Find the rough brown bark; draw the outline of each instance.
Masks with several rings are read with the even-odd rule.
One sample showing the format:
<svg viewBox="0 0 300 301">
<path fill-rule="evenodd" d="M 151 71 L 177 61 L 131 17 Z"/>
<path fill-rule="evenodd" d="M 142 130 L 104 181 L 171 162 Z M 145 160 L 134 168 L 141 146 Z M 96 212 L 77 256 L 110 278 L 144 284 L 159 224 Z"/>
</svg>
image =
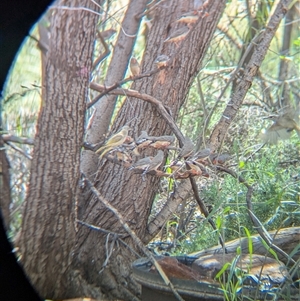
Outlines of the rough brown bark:
<svg viewBox="0 0 300 301">
<path fill-rule="evenodd" d="M 98 18 L 96 14 L 80 9 L 70 10 L 59 6 L 71 5 L 69 1 L 60 1 L 55 3 L 52 13 L 49 47 L 47 54 L 46 77 L 44 81 L 45 87 L 45 94 L 38 123 L 34 146 L 34 156 L 32 162 L 29 191 L 24 206 L 20 247 L 24 268 L 38 292 L 46 299 L 62 299 L 74 296 L 74 290 L 72 293 L 72 280 L 68 270 L 71 259 L 71 253 L 75 240 L 75 205 L 78 183 L 80 176 L 79 164 L 80 160 L 80 151 L 83 140 L 84 118 L 85 114 L 87 90 L 89 82 L 89 71 L 91 67 L 95 27 Z M 72 1 L 72 7 L 86 7 L 96 11 L 96 6 L 90 1 Z"/>
<path fill-rule="evenodd" d="M 128 63 L 133 50 L 142 17 L 148 0 L 131 0 L 126 11 L 122 25 L 112 56 L 109 68 L 106 76 L 105 85 L 108 86 L 120 80 L 124 77 L 128 67 Z M 93 121 L 90 128 L 87 132 L 86 141 L 93 144 L 104 140 L 104 138 L 107 133 L 115 107 L 117 99 L 117 97 L 113 95 L 105 95 L 94 105 L 95 111 L 93 117 Z M 84 150 L 82 155 L 81 170 L 90 177 L 93 177 L 97 168 L 97 155 L 88 150 Z"/>
<path fill-rule="evenodd" d="M 149 33 L 146 49 L 142 64 L 141 72 L 153 69 L 155 60 L 158 55 L 165 54 L 170 56 L 172 60 L 170 66 L 151 77 L 140 80 L 133 85 L 133 89 L 151 95 L 164 103 L 171 111 L 175 118 L 181 106 L 184 102 L 190 86 L 200 67 L 201 62 L 225 5 L 225 1 L 209 1 L 206 10 L 208 14 L 201 18 L 195 27 L 180 45 L 162 43 L 174 28 L 174 22 L 182 13 L 192 10 L 193 1 L 173 1 L 170 7 L 164 1 L 152 11 L 152 27 Z M 138 295 L 139 290 L 131 276 L 130 265 L 135 256 L 126 248 L 119 243 L 110 257 L 105 255 L 108 250 L 113 247 L 114 239 L 95 231 L 89 229 L 85 226 L 79 226 L 79 231 L 75 263 L 76 268 L 81 269 L 85 279 L 89 279 L 91 284 L 98 283 L 107 296 L 131 300 Z M 148 218 L 159 183 L 159 179 L 149 175 L 144 183 L 141 176 L 128 171 L 124 167 L 115 165 L 103 159 L 99 163 L 99 167 L 95 184 L 102 196 L 121 212 L 127 222 L 142 240 L 146 243 L 151 239 L 150 235 L 144 236 L 147 232 Z M 121 109 L 112 130 L 115 131 L 128 122 L 133 129 L 131 136 L 138 136 L 141 130 L 146 130 L 152 135 L 170 134 L 171 132 L 166 123 L 151 104 L 130 97 Z M 92 196 L 80 204 L 80 213 L 79 218 L 88 223 L 112 231 L 125 234 L 121 224 L 116 220 L 115 216 Z M 132 245 L 131 239 L 125 239 L 126 243 Z M 151 233 L 156 232 L 151 227 Z"/>
</svg>

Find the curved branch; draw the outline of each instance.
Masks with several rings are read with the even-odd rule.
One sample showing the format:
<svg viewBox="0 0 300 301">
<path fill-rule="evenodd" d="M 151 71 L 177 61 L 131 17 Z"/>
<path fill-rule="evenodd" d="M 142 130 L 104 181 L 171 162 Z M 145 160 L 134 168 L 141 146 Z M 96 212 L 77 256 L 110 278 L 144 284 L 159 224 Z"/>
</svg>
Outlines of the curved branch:
<svg viewBox="0 0 300 301">
<path fill-rule="evenodd" d="M 145 77 L 149 77 L 156 73 L 160 71 L 162 69 L 155 69 L 148 72 L 143 73 L 134 77 L 131 76 L 113 84 L 113 85 L 107 88 L 103 86 L 102 85 L 103 89 L 101 90 L 101 94 L 95 97 L 92 101 L 87 104 L 87 109 L 88 109 L 97 103 L 104 95 L 108 94 L 112 94 L 114 93 L 109 93 L 124 84 L 130 81 L 134 81 Z M 99 90 L 94 88 L 94 85 L 98 85 L 93 82 L 90 83 L 90 88 L 100 92 Z"/>
<path fill-rule="evenodd" d="M 162 102 L 151 96 L 147 94 L 141 93 L 135 90 L 127 89 L 116 89 L 115 85 L 111 86 L 112 87 L 107 88 L 102 85 L 97 84 L 91 81 L 90 88 L 99 92 L 102 92 L 101 95 L 104 94 L 123 95 L 137 98 L 145 101 L 150 103 L 155 106 L 157 110 L 166 121 L 180 142 L 183 144 L 184 140 L 184 137 L 180 130 L 174 121 L 170 113 L 170 110 L 163 105 Z"/>
</svg>

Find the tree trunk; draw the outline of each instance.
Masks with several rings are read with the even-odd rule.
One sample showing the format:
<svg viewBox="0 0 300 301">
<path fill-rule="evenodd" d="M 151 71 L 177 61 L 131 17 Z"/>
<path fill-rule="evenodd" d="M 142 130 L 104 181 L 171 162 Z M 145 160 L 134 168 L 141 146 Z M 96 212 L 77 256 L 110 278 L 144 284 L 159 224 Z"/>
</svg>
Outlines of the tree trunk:
<svg viewBox="0 0 300 301">
<path fill-rule="evenodd" d="M 131 56 L 138 32 L 143 12 L 147 4 L 147 0 L 131 0 L 126 11 L 122 25 L 122 30 L 120 30 L 118 38 L 112 56 L 106 77 L 105 85 L 109 86 L 118 81 L 122 80 L 128 67 L 128 58 Z M 102 100 L 96 103 L 94 107 L 95 111 L 93 117 L 93 123 L 91 123 L 91 128 L 87 130 L 86 137 L 86 142 L 93 144 L 100 142 L 105 136 L 108 130 L 114 110 L 116 105 L 117 97 L 113 95 L 106 95 L 100 99 Z M 84 150 L 82 154 L 81 167 L 82 171 L 92 179 L 97 169 L 97 155 L 89 150 Z"/>
<path fill-rule="evenodd" d="M 184 13 L 193 9 L 192 1 L 173 1 L 170 6 L 163 2 L 155 7 L 151 13 L 152 23 L 142 64 L 141 73 L 154 69 L 154 62 L 158 55 L 164 54 L 170 56 L 170 65 L 151 77 L 142 79 L 134 83 L 133 89 L 150 95 L 161 101 L 165 106 L 170 108 L 172 115 L 176 117 L 181 106 L 184 102 L 195 75 L 199 72 L 201 61 L 206 51 L 224 7 L 226 1 L 209 1 L 196 25 L 179 45 L 162 42 L 179 26 L 172 23 Z M 74 259 L 74 267 L 81 270 L 81 275 L 92 285 L 99 284 L 107 297 L 128 300 L 133 300 L 139 292 L 139 288 L 132 278 L 130 265 L 136 257 L 129 249 L 119 242 L 116 236 L 103 234 L 80 224 L 78 235 L 76 255 Z M 107 199 L 123 216 L 130 226 L 142 240 L 148 232 L 148 219 L 153 201 L 159 184 L 159 178 L 146 175 L 146 182 L 142 181 L 141 175 L 137 175 L 123 167 L 109 162 L 105 158 L 100 161 L 95 185 L 103 197 Z M 121 126 L 127 123 L 134 130 L 129 134 L 133 137 L 139 135 L 141 130 L 147 130 L 149 134 L 154 135 L 171 134 L 166 122 L 152 105 L 139 99 L 129 98 L 124 104 L 119 113 L 113 128 L 113 132 L 118 130 Z M 94 196 L 90 196 L 80 203 L 79 218 L 85 222 L 119 234 L 126 234 L 122 226 L 110 210 L 109 212 Z M 130 247 L 135 248 L 130 238 L 123 239 Z M 149 242 L 150 237 L 148 236 L 144 243 Z M 96 290 L 93 297 L 97 297 Z"/>
<path fill-rule="evenodd" d="M 95 27 L 98 19 L 97 15 L 85 10 L 68 10 L 65 5 L 70 5 L 70 1 L 58 1 L 52 9 L 52 15 L 50 31 L 51 36 L 47 53 L 46 78 L 44 79 L 45 93 L 37 127 L 31 171 L 29 191 L 24 207 L 20 245 L 24 267 L 33 284 L 41 295 L 46 299 L 67 298 L 72 296 L 72 280 L 69 275 L 69 267 L 75 240 L 75 205 L 80 175 L 79 163 L 80 159 L 80 151 L 83 140 L 87 90 L 89 82 L 89 71 L 91 67 Z M 96 10 L 96 6 L 89 1 L 71 1 L 74 7 L 84 7 Z"/>
</svg>

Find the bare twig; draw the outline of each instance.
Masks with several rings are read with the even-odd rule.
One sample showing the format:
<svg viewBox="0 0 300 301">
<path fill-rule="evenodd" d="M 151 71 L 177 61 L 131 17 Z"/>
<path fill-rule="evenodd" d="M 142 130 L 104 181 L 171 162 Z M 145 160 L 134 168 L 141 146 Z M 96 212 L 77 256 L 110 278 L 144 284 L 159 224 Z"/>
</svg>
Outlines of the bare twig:
<svg viewBox="0 0 300 301">
<path fill-rule="evenodd" d="M 76 222 L 89 228 L 94 230 L 102 232 L 106 234 L 110 234 L 114 235 L 118 237 L 124 237 L 128 235 L 126 235 L 114 232 L 101 228 L 97 226 L 92 225 L 80 220 L 76 220 Z"/>
<path fill-rule="evenodd" d="M 20 148 L 16 146 L 12 143 L 7 141 L 6 144 L 7 144 L 12 148 L 26 157 L 27 159 L 32 160 L 32 156 L 31 156 L 25 152 L 25 151 Z"/>
<path fill-rule="evenodd" d="M 76 222 L 85 226 L 93 230 L 99 231 L 104 233 L 107 234 L 111 234 L 118 238 L 119 242 L 120 242 L 125 246 L 134 254 L 138 257 L 141 256 L 131 248 L 127 243 L 121 239 L 129 236 L 126 234 L 122 234 L 114 232 L 98 227 L 84 222 L 80 220 L 76 220 Z"/>
<path fill-rule="evenodd" d="M 198 190 L 198 188 L 196 182 L 194 178 L 190 176 L 190 180 L 194 195 L 195 198 L 201 210 L 201 211 L 207 219 L 210 224 L 214 230 L 217 230 L 217 228 L 214 222 L 211 218 L 207 218 L 209 217 L 209 212 L 206 207 L 203 201 L 200 197 Z M 219 238 L 220 243 L 225 250 L 226 252 L 224 240 L 221 235 L 220 233 Z"/>
<path fill-rule="evenodd" d="M 109 47 L 108 46 L 101 34 L 102 33 L 99 33 L 99 37 L 102 44 L 105 50 L 94 62 L 92 66 L 92 70 L 93 70 L 107 57 L 110 53 Z"/>
<path fill-rule="evenodd" d="M 184 301 L 175 289 L 173 285 L 163 270 L 150 251 L 146 248 L 142 242 L 138 237 L 135 232 L 131 229 L 117 209 L 110 204 L 100 193 L 93 185 L 91 181 L 83 174 L 83 178 L 84 178 L 88 186 L 96 197 L 102 203 L 116 216 L 123 227 L 127 232 L 136 244 L 144 253 L 151 261 L 154 265 L 167 286 L 169 286 L 173 293 L 176 297 L 177 300 Z"/>
<path fill-rule="evenodd" d="M 247 162 L 257 153 L 266 145 L 265 143 L 261 145 L 261 146 L 248 156 L 249 157 L 245 159 L 245 162 Z"/>
</svg>

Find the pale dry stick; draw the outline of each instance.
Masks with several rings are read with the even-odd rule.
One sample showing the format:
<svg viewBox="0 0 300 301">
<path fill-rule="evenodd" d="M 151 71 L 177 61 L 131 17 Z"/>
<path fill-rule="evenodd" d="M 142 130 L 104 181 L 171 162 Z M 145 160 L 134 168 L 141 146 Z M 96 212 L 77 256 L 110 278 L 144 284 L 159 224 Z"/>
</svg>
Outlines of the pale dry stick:
<svg viewBox="0 0 300 301">
<path fill-rule="evenodd" d="M 13 149 L 25 156 L 27 159 L 32 160 L 32 156 L 28 154 L 20 148 L 16 146 L 12 143 L 8 141 L 4 142 L 7 144 Z"/>
<path fill-rule="evenodd" d="M 259 145 L 261 146 L 252 153 L 245 159 L 245 162 L 248 162 L 256 153 L 260 153 L 258 152 L 267 144 L 265 143 L 261 144 L 263 145 Z"/>
<path fill-rule="evenodd" d="M 136 257 L 140 257 L 140 255 L 136 252 L 126 243 L 121 239 L 124 238 L 128 236 L 128 234 L 121 234 L 104 229 L 97 226 L 92 225 L 84 222 L 80 220 L 76 219 L 76 222 L 85 226 L 93 230 L 102 232 L 106 234 L 111 234 L 117 237 L 118 241 L 120 242 L 129 249 L 132 253 L 136 255 Z"/>
<path fill-rule="evenodd" d="M 201 104 L 203 108 L 204 116 L 204 120 L 206 120 L 209 114 L 208 113 L 205 103 L 204 96 L 200 80 L 199 81 L 199 76 L 196 76 L 197 88 Z M 196 151 L 197 149 L 198 151 L 202 144 L 206 149 L 205 136 L 205 125 L 201 131 L 202 137 L 202 139 L 198 139 L 196 147 Z M 199 130 L 199 127 L 198 128 Z M 200 133 L 200 130 L 199 131 Z"/>
<path fill-rule="evenodd" d="M 205 101 L 203 91 L 201 84 L 201 83 L 198 76 L 196 78 L 197 85 L 197 89 L 200 97 L 200 100 L 202 105 L 205 118 L 206 118 L 208 114 L 207 109 L 205 103 Z"/>
<path fill-rule="evenodd" d="M 116 208 L 111 205 L 105 198 L 101 196 L 100 192 L 95 188 L 90 180 L 82 173 L 83 177 L 85 180 L 88 186 L 96 197 L 101 202 L 116 216 L 123 227 L 131 237 L 133 240 L 137 245 L 151 261 L 154 265 L 167 286 L 169 286 L 178 301 L 184 301 L 175 289 L 173 285 L 161 267 L 152 254 L 144 245 L 134 232 L 125 221 L 123 217 Z"/>
<path fill-rule="evenodd" d="M 99 36 L 101 43 L 103 46 L 105 50 L 93 63 L 92 68 L 92 70 L 96 70 L 95 69 L 103 60 L 107 58 L 110 53 L 110 51 L 108 45 L 105 41 L 100 32 L 99 35 Z"/>
<path fill-rule="evenodd" d="M 109 238 L 110 234 L 109 233 L 106 237 L 105 248 L 106 254 L 106 258 L 102 265 L 102 267 L 99 271 L 98 273 L 101 274 L 104 270 L 107 265 L 108 265 L 109 261 L 110 258 L 113 253 L 115 245 L 115 244 L 117 241 L 117 236 L 114 235 L 114 236 L 109 248 Z"/>
</svg>

